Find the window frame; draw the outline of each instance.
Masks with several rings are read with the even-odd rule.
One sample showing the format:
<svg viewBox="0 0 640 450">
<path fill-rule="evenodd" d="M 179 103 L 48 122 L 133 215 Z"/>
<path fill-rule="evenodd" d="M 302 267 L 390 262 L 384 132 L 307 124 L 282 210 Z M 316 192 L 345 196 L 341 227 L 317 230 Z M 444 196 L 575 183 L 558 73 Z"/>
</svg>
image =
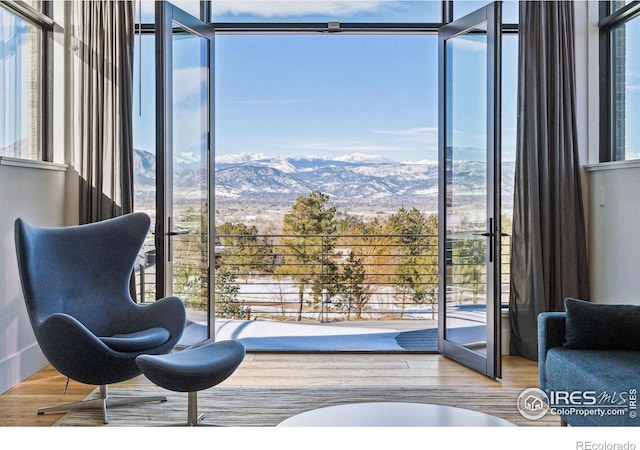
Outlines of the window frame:
<svg viewBox="0 0 640 450">
<path fill-rule="evenodd" d="M 440 0 L 441 6 L 441 22 L 377 22 L 373 23 L 363 22 L 283 22 L 271 21 L 267 20 L 256 22 L 220 22 L 212 21 L 212 15 L 211 0 L 200 0 L 199 20 L 209 24 L 219 33 L 240 33 L 244 34 L 253 33 L 259 34 L 276 33 L 332 33 L 336 32 L 369 34 L 374 33 L 428 33 L 437 34 L 439 28 L 453 20 L 455 0 Z M 154 23 L 145 22 L 139 23 L 136 16 L 135 23 L 135 33 L 153 33 L 155 28 Z M 519 23 L 502 23 L 502 33 L 519 33 Z"/>
<path fill-rule="evenodd" d="M 26 2 L 21 0 L 11 1 L 0 0 L 0 6 L 10 13 L 19 17 L 40 30 L 40 35 L 41 65 L 39 101 L 41 112 L 38 118 L 40 122 L 39 139 L 40 150 L 37 158 L 10 158 L 14 160 L 53 162 L 52 144 L 52 101 L 51 97 L 53 78 L 53 54 L 53 32 L 55 23 L 51 16 L 51 2 L 47 0 L 42 1 L 42 11 L 33 7 Z"/>
<path fill-rule="evenodd" d="M 612 12 L 613 1 L 600 0 L 599 43 L 600 99 L 600 123 L 599 162 L 625 161 L 624 153 L 620 158 L 616 150 L 617 143 L 615 133 L 616 128 L 615 117 L 616 106 L 615 87 L 615 79 L 614 42 L 613 35 L 617 29 L 633 20 L 640 20 L 640 1 L 634 1 Z"/>
</svg>

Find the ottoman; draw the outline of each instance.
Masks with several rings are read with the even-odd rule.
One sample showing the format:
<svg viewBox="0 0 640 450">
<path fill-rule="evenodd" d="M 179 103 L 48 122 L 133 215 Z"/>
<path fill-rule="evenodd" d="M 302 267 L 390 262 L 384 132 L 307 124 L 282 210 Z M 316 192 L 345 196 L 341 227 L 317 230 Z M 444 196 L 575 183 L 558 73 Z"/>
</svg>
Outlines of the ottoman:
<svg viewBox="0 0 640 450">
<path fill-rule="evenodd" d="M 206 344 L 201 346 L 163 355 L 141 355 L 136 358 L 136 363 L 144 375 L 155 384 L 168 390 L 188 393 L 188 411 L 187 426 L 196 426 L 201 420 L 203 415 L 198 416 L 197 407 L 197 392 L 217 385 L 232 375 L 245 357 L 245 347 L 238 341 L 228 340 Z"/>
</svg>

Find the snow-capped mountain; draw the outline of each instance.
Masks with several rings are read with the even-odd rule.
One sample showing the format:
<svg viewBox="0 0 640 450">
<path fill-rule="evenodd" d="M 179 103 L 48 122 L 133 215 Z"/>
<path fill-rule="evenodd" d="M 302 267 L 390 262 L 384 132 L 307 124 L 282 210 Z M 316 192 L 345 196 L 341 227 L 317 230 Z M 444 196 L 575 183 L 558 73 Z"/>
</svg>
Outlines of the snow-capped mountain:
<svg viewBox="0 0 640 450">
<path fill-rule="evenodd" d="M 335 201 L 389 199 L 422 197 L 431 202 L 437 201 L 438 185 L 438 163 L 429 161 L 413 162 L 400 162 L 381 157 L 358 154 L 334 158 L 324 157 L 271 157 L 261 154 L 244 153 L 217 157 L 215 166 L 216 196 L 230 198 L 255 198 L 267 196 L 272 200 L 280 196 L 290 200 L 292 196 L 306 195 L 316 188 L 327 194 Z M 482 192 L 485 180 L 484 163 L 476 162 L 465 162 L 457 166 L 455 184 L 469 192 Z M 136 183 L 149 184 L 155 181 L 155 155 L 137 149 L 134 163 Z M 186 157 L 184 164 L 178 158 L 175 163 L 177 186 L 186 189 L 199 181 L 195 171 L 200 170 Z M 513 179 L 513 163 L 505 163 L 503 174 L 503 198 L 507 203 L 511 198 Z"/>
<path fill-rule="evenodd" d="M 237 164 L 256 160 L 265 159 L 267 156 L 260 153 L 237 153 L 239 154 L 224 155 L 215 157 L 216 163 L 223 164 Z"/>
</svg>

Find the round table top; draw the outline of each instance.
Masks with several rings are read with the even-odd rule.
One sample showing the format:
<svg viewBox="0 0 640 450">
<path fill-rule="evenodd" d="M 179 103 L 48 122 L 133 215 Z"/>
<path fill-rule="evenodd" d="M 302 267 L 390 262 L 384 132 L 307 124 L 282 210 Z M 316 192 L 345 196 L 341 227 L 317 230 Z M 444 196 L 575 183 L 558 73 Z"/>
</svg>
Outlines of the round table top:
<svg viewBox="0 0 640 450">
<path fill-rule="evenodd" d="M 308 411 L 291 417 L 282 422 L 277 426 L 288 427 L 315 427 L 319 426 L 336 427 L 451 427 L 494 427 L 517 426 L 513 423 L 491 415 L 457 407 L 430 404 L 399 402 L 370 402 L 368 403 L 356 403 L 331 406 Z"/>
</svg>

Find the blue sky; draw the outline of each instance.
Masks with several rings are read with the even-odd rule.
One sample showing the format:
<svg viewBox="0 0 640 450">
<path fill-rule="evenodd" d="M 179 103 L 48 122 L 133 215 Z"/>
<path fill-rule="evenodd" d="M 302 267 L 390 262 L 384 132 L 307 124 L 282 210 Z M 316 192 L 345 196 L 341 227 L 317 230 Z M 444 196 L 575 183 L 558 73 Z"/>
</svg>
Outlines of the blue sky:
<svg viewBox="0 0 640 450">
<path fill-rule="evenodd" d="M 433 36 L 371 36 L 320 35 L 306 36 L 220 36 L 215 44 L 218 53 L 217 76 L 217 147 L 223 153 L 254 152 L 290 155 L 305 154 L 336 156 L 347 153 L 367 153 L 404 158 L 417 155 L 421 148 L 437 146 L 437 64 L 431 64 L 430 55 L 437 55 L 437 38 Z M 251 126 L 241 127 L 236 124 L 249 122 Z"/>
<path fill-rule="evenodd" d="M 438 93 L 437 78 L 437 37 L 410 35 L 371 35 L 249 36 L 221 36 L 217 38 L 217 148 L 222 153 L 259 152 L 267 154 L 333 156 L 354 152 L 380 155 L 395 159 L 422 160 L 437 160 Z M 505 88 L 505 136 L 515 136 L 515 64 L 507 64 Z M 478 111 L 465 106 L 463 89 L 460 128 L 467 132 L 457 140 L 464 147 L 482 146 L 482 141 L 478 142 Z M 485 54 L 470 48 L 465 56 L 468 62 L 460 67 L 460 84 L 479 78 L 473 68 Z M 243 123 L 251 123 L 249 127 L 237 126 Z"/>
</svg>

